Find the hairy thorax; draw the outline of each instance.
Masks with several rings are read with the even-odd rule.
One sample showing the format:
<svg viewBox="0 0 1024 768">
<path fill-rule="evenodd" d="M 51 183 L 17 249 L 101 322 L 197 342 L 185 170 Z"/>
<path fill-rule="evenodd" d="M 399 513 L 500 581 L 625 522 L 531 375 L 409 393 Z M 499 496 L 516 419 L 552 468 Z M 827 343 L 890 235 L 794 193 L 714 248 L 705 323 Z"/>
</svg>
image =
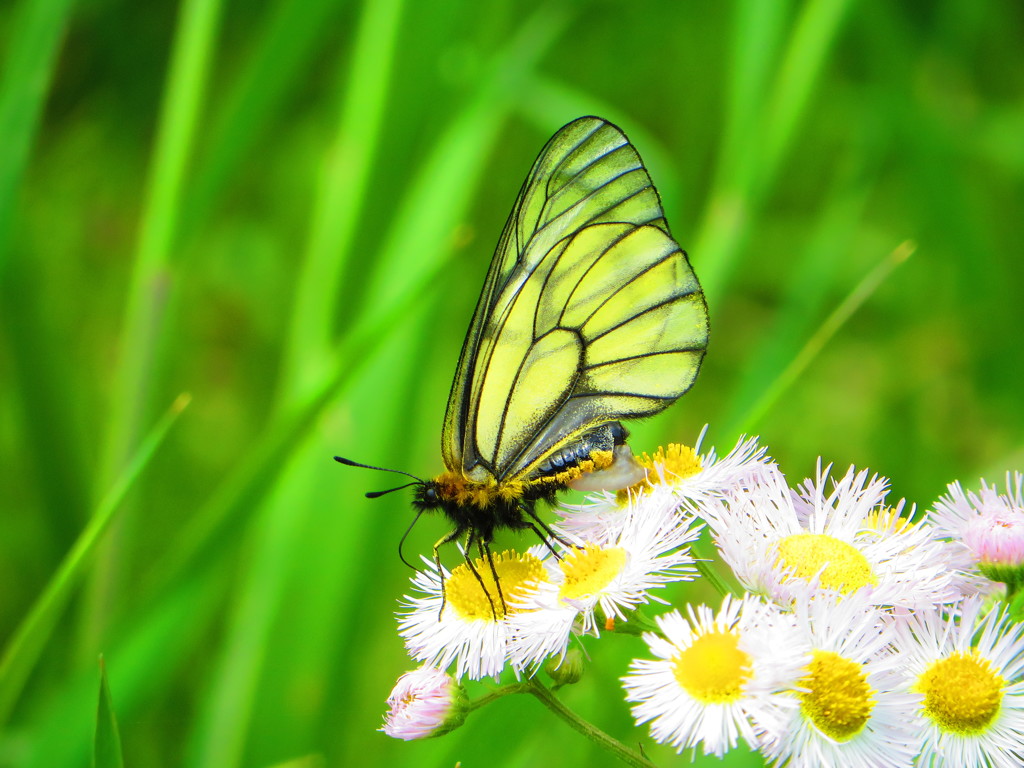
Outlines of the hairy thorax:
<svg viewBox="0 0 1024 768">
<path fill-rule="evenodd" d="M 544 474 L 535 474 L 526 478 L 501 481 L 491 478 L 482 482 L 471 481 L 460 472 L 446 471 L 432 481 L 440 502 L 464 507 L 472 506 L 483 509 L 502 504 L 514 503 L 521 499 L 531 500 L 547 496 L 562 488 L 566 488 L 586 475 L 606 469 L 612 466 L 615 455 L 613 451 L 600 450 L 591 452 L 587 458 L 575 464 L 550 471 Z"/>
</svg>

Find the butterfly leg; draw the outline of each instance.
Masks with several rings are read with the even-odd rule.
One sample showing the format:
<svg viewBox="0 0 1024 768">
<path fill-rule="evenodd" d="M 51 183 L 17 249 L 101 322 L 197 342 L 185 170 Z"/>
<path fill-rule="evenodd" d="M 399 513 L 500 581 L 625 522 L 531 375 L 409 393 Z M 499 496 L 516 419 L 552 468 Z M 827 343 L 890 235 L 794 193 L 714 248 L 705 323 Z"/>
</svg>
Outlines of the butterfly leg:
<svg viewBox="0 0 1024 768">
<path fill-rule="evenodd" d="M 573 545 L 557 534 L 535 513 L 532 504 L 523 504 L 522 508 L 534 522 L 528 525 L 549 550 L 556 559 L 560 559 L 559 555 L 554 549 L 551 544 L 550 539 L 554 539 L 568 549 L 572 549 Z"/>
<path fill-rule="evenodd" d="M 433 547 L 433 552 L 434 560 L 441 583 L 442 604 L 439 611 L 438 620 L 440 621 L 442 615 L 446 604 L 446 596 L 443 572 L 439 554 L 440 547 L 457 539 L 465 530 L 465 526 L 458 526 L 436 542 Z"/>
<path fill-rule="evenodd" d="M 466 547 L 463 553 L 467 566 L 477 580 L 489 604 L 493 617 L 497 622 L 498 618 L 492 598 L 481 575 L 473 563 L 470 553 L 475 543 L 479 549 L 482 557 L 484 553 L 483 544 L 476 529 L 471 527 L 467 538 Z M 493 572 L 493 562 L 491 566 Z"/>
<path fill-rule="evenodd" d="M 489 542 L 485 542 L 480 536 L 477 540 L 482 559 L 485 555 L 490 568 L 493 579 L 496 587 L 503 612 L 503 616 L 506 616 L 508 612 L 506 605 L 490 547 Z"/>
</svg>

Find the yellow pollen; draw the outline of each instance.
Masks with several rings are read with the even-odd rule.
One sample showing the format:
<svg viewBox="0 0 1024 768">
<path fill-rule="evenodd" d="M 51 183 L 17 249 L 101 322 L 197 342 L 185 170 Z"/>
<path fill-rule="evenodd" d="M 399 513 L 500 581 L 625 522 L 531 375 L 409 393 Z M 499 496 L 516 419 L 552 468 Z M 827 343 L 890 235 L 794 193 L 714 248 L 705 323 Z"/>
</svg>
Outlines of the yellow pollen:
<svg viewBox="0 0 1024 768">
<path fill-rule="evenodd" d="M 874 708 L 874 692 L 868 683 L 866 674 L 860 665 L 831 651 L 815 650 L 807 674 L 799 681 L 799 686 L 808 690 L 799 694 L 802 712 L 822 733 L 840 742 L 849 740 L 859 733 L 867 722 Z"/>
<path fill-rule="evenodd" d="M 646 478 L 629 488 L 618 491 L 617 497 L 620 502 L 625 502 L 630 492 L 635 495 L 652 489 L 661 482 L 657 466 L 662 466 L 668 484 L 672 484 L 674 481 L 694 476 L 702 470 L 701 459 L 691 447 L 675 443 L 671 443 L 664 447 L 659 447 L 652 456 L 645 452 L 636 460 L 646 471 Z"/>
<path fill-rule="evenodd" d="M 674 676 L 682 688 L 695 699 L 706 704 L 728 703 L 740 699 L 743 684 L 752 676 L 751 656 L 738 648 L 739 636 L 730 632 L 713 631 L 702 635 L 696 639 L 690 647 L 681 652 L 674 662 Z"/>
<path fill-rule="evenodd" d="M 466 563 L 454 568 L 444 584 L 446 601 L 462 619 L 467 621 L 478 620 L 494 621 L 503 619 L 507 613 L 511 614 L 521 610 L 514 605 L 516 598 L 520 597 L 535 583 L 547 580 L 545 570 L 539 558 L 529 553 L 520 554 L 510 550 L 493 557 L 494 568 L 500 583 L 500 593 L 489 564 L 483 557 L 473 560 L 473 566 L 486 588 L 486 593 L 477 578 Z M 504 597 L 504 610 L 501 604 Z"/>
<path fill-rule="evenodd" d="M 582 548 L 575 549 L 563 558 L 559 564 L 566 578 L 559 591 L 560 597 L 566 599 L 576 599 L 597 594 L 609 585 L 621 571 L 626 562 L 627 554 L 622 548 L 614 547 L 603 548 L 589 542 Z"/>
<path fill-rule="evenodd" d="M 895 509 L 887 507 L 871 513 L 864 518 L 863 529 L 881 534 L 888 533 L 901 533 L 909 531 L 915 526 L 908 518 L 900 516 Z"/>
<path fill-rule="evenodd" d="M 924 695 L 924 712 L 936 725 L 945 731 L 966 736 L 979 734 L 989 726 L 998 714 L 1007 681 L 993 670 L 989 661 L 979 656 L 975 650 L 969 653 L 955 652 L 931 665 L 919 678 L 914 690 Z"/>
<path fill-rule="evenodd" d="M 809 581 L 820 572 L 820 587 L 849 594 L 866 585 L 875 585 L 877 581 L 867 560 L 854 546 L 828 535 L 803 533 L 786 537 L 779 542 L 777 565 L 791 570 L 793 577 Z"/>
</svg>

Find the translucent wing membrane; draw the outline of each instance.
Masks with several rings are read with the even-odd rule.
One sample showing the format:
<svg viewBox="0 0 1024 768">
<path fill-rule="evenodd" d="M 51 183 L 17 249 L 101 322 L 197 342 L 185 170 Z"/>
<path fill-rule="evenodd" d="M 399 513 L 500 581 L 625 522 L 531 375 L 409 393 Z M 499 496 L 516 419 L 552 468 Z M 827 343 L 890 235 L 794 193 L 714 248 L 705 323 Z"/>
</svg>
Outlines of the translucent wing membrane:
<svg viewBox="0 0 1024 768">
<path fill-rule="evenodd" d="M 442 446 L 447 467 L 477 481 L 527 476 L 552 450 L 600 423 L 657 413 L 691 387 L 707 344 L 707 315 L 702 292 L 683 252 L 669 235 L 658 195 L 635 149 L 617 127 L 595 117 L 578 119 L 561 129 L 543 149 L 524 184 L 499 242 L 462 353 L 448 404 Z"/>
</svg>

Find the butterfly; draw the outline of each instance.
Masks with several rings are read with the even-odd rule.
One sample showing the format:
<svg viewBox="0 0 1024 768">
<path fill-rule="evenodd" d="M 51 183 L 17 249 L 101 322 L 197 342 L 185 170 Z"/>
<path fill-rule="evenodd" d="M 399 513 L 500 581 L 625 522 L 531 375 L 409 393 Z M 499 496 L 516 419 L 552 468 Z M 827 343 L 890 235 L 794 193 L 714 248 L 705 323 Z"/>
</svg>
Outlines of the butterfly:
<svg viewBox="0 0 1024 768">
<path fill-rule="evenodd" d="M 460 355 L 445 414 L 441 445 L 445 471 L 433 479 L 415 481 L 388 491 L 369 493 L 370 498 L 413 485 L 417 512 L 441 511 L 453 527 L 432 549 L 440 573 L 439 547 L 465 537 L 464 555 L 486 595 L 488 591 L 468 554 L 476 547 L 498 584 L 489 548 L 496 531 L 532 529 L 548 546 L 555 535 L 535 511 L 538 500 L 553 502 L 557 492 L 569 488 L 586 491 L 622 489 L 642 480 L 645 474 L 626 444 L 627 433 L 620 420 L 647 417 L 666 408 L 693 386 L 708 342 L 708 313 L 703 293 L 686 255 L 670 234 L 659 196 L 636 150 L 619 127 L 596 116 L 578 118 L 558 130 L 542 149 L 522 187 L 499 240 Z M 340 463 L 376 469 L 341 457 Z"/>
</svg>

